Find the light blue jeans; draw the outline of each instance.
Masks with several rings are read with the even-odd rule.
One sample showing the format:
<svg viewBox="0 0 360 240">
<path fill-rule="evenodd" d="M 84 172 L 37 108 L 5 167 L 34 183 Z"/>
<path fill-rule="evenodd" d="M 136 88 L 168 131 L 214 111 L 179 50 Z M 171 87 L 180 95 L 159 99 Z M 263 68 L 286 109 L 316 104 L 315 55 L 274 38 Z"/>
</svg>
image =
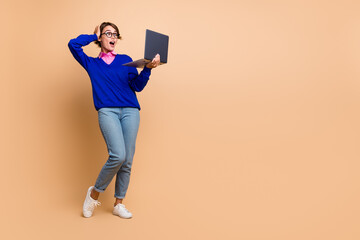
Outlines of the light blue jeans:
<svg viewBox="0 0 360 240">
<path fill-rule="evenodd" d="M 136 108 L 127 107 L 123 108 L 102 108 L 98 110 L 98 115 L 99 125 L 107 146 L 109 156 L 107 161 L 101 170 L 94 186 L 96 191 L 103 193 L 115 175 L 116 173 L 115 192 L 115 197 L 121 199 L 125 197 L 129 184 L 132 164 L 135 151 L 136 138 L 137 136 L 139 126 L 140 118 L 139 110 Z"/>
</svg>

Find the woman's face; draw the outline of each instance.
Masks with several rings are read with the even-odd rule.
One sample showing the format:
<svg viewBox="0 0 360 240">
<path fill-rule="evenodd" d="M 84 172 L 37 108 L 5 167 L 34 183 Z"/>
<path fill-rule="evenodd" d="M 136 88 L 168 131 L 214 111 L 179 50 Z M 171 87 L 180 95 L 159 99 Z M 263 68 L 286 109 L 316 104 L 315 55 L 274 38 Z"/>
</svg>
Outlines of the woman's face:
<svg viewBox="0 0 360 240">
<path fill-rule="evenodd" d="M 99 40 L 101 43 L 101 48 L 103 52 L 107 53 L 113 51 L 114 51 L 118 38 L 113 36 L 110 37 L 112 38 L 107 37 L 104 33 L 108 32 L 113 33 L 119 34 L 117 32 L 112 26 L 108 25 L 103 29 L 101 37 L 100 36 Z"/>
</svg>

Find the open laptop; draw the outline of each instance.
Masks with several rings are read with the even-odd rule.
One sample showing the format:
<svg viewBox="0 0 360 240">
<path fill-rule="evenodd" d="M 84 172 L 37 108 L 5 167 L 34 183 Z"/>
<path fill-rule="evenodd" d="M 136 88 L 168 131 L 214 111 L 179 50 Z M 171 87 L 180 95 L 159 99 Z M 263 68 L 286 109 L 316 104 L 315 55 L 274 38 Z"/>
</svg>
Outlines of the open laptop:
<svg viewBox="0 0 360 240">
<path fill-rule="evenodd" d="M 167 63 L 168 49 L 169 36 L 147 29 L 146 31 L 145 48 L 144 58 L 131 62 L 123 64 L 125 66 L 130 66 L 139 68 L 142 67 L 153 60 L 153 59 L 158 53 L 160 56 L 160 65 Z"/>
</svg>

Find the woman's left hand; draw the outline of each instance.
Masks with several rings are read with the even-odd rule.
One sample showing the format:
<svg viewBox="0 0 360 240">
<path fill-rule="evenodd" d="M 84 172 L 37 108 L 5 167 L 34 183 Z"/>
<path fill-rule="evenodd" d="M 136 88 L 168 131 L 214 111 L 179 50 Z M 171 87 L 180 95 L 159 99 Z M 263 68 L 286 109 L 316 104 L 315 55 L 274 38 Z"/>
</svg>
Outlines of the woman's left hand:
<svg viewBox="0 0 360 240">
<path fill-rule="evenodd" d="M 161 55 L 157 54 L 152 61 L 147 64 L 146 67 L 149 68 L 155 68 L 160 65 L 160 56 Z"/>
</svg>

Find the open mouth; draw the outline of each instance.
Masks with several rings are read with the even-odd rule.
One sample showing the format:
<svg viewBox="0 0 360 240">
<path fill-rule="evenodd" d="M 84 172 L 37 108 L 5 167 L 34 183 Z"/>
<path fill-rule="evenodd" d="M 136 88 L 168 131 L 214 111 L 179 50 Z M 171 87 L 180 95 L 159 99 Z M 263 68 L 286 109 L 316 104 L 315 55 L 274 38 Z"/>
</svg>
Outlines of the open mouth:
<svg viewBox="0 0 360 240">
<path fill-rule="evenodd" d="M 115 42 L 113 41 L 109 43 L 111 44 L 109 45 L 114 46 L 115 44 Z"/>
</svg>

